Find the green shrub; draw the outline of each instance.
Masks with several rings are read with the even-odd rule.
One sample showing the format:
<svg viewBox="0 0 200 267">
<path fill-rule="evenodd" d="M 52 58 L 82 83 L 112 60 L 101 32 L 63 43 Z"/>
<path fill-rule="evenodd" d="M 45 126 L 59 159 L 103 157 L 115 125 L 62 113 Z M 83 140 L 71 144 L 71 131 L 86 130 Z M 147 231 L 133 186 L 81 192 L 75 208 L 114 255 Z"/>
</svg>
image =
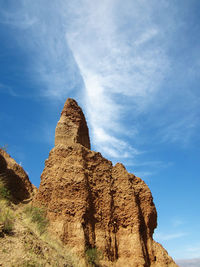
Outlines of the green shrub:
<svg viewBox="0 0 200 267">
<path fill-rule="evenodd" d="M 8 209 L 10 208 L 5 208 L 4 210 L 1 206 L 0 211 L 0 220 L 1 230 L 3 233 L 10 234 L 12 233 L 14 224 L 14 218 L 10 210 Z"/>
<path fill-rule="evenodd" d="M 30 206 L 25 209 L 25 213 L 30 217 L 32 222 L 35 223 L 36 223 L 39 233 L 42 234 L 45 232 L 47 227 L 49 223 L 47 218 L 46 217 L 46 213 L 44 209 L 36 207 Z"/>
<path fill-rule="evenodd" d="M 10 192 L 9 191 L 1 180 L 0 181 L 0 199 L 3 199 L 10 200 Z"/>
<path fill-rule="evenodd" d="M 87 262 L 89 265 L 90 266 L 99 266 L 99 262 L 102 258 L 103 260 L 103 255 L 101 251 L 97 250 L 97 248 L 89 248 L 91 249 L 87 249 L 85 253 Z"/>
</svg>

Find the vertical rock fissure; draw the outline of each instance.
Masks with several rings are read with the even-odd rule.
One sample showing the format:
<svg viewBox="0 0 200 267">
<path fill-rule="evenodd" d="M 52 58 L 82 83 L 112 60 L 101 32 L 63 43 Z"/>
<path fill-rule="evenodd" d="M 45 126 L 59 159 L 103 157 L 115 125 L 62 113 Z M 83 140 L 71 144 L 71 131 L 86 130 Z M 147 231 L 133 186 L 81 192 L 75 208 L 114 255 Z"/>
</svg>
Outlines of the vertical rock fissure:
<svg viewBox="0 0 200 267">
<path fill-rule="evenodd" d="M 145 263 L 144 267 L 150 267 L 150 259 L 148 250 L 147 245 L 147 238 L 148 240 L 147 232 L 147 228 L 142 211 L 140 203 L 140 201 L 139 197 L 135 194 L 136 204 L 137 202 L 138 207 L 140 223 L 140 229 L 139 227 L 141 239 L 143 241 L 143 245 L 145 246 L 142 246 L 145 262 Z"/>
<path fill-rule="evenodd" d="M 82 218 L 83 219 L 82 224 L 84 234 L 85 244 L 85 251 L 92 248 L 95 248 L 96 243 L 95 228 L 96 221 L 95 216 L 94 216 L 96 212 L 94 203 L 94 199 L 91 188 L 89 182 L 88 173 L 85 173 L 85 187 L 87 192 L 86 201 L 86 209 L 84 214 Z"/>
<path fill-rule="evenodd" d="M 109 193 L 110 199 L 110 217 L 108 225 L 108 237 L 106 238 L 107 242 L 106 253 L 109 260 L 113 262 L 117 260 L 118 258 L 118 244 L 117 239 L 118 225 L 118 221 L 116 216 L 115 215 L 115 210 L 114 195 L 116 192 L 113 188 L 113 179 L 111 175 L 110 185 L 110 189 Z"/>
<path fill-rule="evenodd" d="M 77 143 L 79 143 L 85 146 L 90 149 L 90 145 L 89 132 L 84 116 L 80 122 L 80 125 L 77 131 L 78 131 L 77 134 Z"/>
</svg>

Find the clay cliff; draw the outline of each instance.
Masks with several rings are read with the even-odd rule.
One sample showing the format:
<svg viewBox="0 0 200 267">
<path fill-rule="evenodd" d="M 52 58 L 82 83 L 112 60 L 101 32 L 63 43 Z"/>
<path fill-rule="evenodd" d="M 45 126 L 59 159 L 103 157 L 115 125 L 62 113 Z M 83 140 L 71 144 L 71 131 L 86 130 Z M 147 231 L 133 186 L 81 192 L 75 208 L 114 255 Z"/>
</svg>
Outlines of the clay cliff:
<svg viewBox="0 0 200 267">
<path fill-rule="evenodd" d="M 86 251 L 90 249 L 95 248 L 103 254 L 103 258 L 100 266 L 150 267 L 177 266 L 162 246 L 154 241 L 152 236 L 157 225 L 157 213 L 150 190 L 146 184 L 139 178 L 132 174 L 128 173 L 124 166 L 119 163 L 113 166 L 111 161 L 107 160 L 99 153 L 90 150 L 90 143 L 87 124 L 85 118 L 81 109 L 74 99 L 67 99 L 55 132 L 55 146 L 50 152 L 49 157 L 45 162 L 45 167 L 41 177 L 41 181 L 39 189 L 34 200 L 34 205 L 45 206 L 50 220 L 50 229 L 60 237 L 66 245 L 74 249 L 74 251 L 84 256 Z"/>
<path fill-rule="evenodd" d="M 13 202 L 17 203 L 28 199 L 32 197 L 33 194 L 36 189 L 31 183 L 29 179 L 27 174 L 21 166 L 12 158 L 10 156 L 7 152 L 2 149 L 0 149 L 0 181 L 4 183 L 6 187 L 9 191 L 11 195 L 12 199 Z"/>
</svg>

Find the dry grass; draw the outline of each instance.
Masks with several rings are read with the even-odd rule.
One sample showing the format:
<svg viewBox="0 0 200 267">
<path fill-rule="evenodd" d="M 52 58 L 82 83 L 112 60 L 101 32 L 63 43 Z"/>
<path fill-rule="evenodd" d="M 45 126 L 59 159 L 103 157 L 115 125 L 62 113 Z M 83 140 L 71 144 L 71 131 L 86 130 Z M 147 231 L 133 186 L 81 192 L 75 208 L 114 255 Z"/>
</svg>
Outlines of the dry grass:
<svg viewBox="0 0 200 267">
<path fill-rule="evenodd" d="M 0 180 L 0 235 L 2 236 L 5 234 L 10 234 L 13 232 L 14 224 L 14 218 L 12 209 L 10 205 L 10 194 L 9 190 L 5 187 L 4 183 Z"/>
<path fill-rule="evenodd" d="M 61 243 L 58 239 L 48 232 L 48 222 L 45 210 L 40 208 L 34 207 L 29 204 L 20 204 L 16 205 L 10 202 L 10 195 L 4 184 L 0 182 L 0 266 L 7 267 L 74 267 L 84 267 L 85 265 L 82 261 Z"/>
<path fill-rule="evenodd" d="M 13 234 L 11 236 L 7 235 L 0 239 L 0 262 L 0 266 L 9 267 L 49 267 L 53 266 L 58 267 L 84 267 L 85 265 L 82 261 L 61 243 L 58 239 L 48 232 L 47 226 L 45 226 L 45 230 L 41 235 L 40 226 L 38 230 L 38 220 L 39 224 L 46 219 L 43 212 L 40 213 L 40 209 L 36 209 L 32 207 L 28 204 L 21 204 L 13 206 L 13 212 L 15 219 L 15 225 Z"/>
<path fill-rule="evenodd" d="M 24 210 L 24 211 L 31 220 L 31 221 L 37 225 L 37 228 L 40 235 L 44 233 L 47 229 L 49 222 L 47 218 L 46 217 L 46 213 L 45 209 L 37 207 L 31 206 L 27 206 Z"/>
<path fill-rule="evenodd" d="M 2 209 L 2 206 L 0 206 L 0 222 L 1 230 L 3 234 L 11 234 L 13 232 L 14 224 L 14 219 L 12 211 L 7 207 Z"/>
</svg>

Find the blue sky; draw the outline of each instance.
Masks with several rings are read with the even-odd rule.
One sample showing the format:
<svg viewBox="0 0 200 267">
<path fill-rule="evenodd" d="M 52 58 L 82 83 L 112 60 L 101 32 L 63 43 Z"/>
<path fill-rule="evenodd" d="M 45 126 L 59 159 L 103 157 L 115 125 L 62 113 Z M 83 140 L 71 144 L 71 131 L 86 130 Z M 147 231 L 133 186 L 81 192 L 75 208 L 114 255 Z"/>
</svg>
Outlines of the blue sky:
<svg viewBox="0 0 200 267">
<path fill-rule="evenodd" d="M 162 0 L 103 0 L 99 1 L 85 0 L 60 0 L 54 1 L 40 0 L 0 0 L 0 95 L 1 99 L 0 112 L 0 145 L 8 144 L 8 152 L 24 167 L 33 183 L 39 187 L 41 173 L 44 167 L 44 162 L 54 144 L 54 136 L 55 128 L 65 101 L 69 97 L 75 98 L 83 109 L 87 118 L 93 150 L 99 151 L 106 157 L 114 162 L 122 162 L 129 171 L 144 179 L 151 189 L 158 212 L 158 227 L 155 233 L 155 239 L 161 243 L 175 259 L 200 258 L 199 206 L 200 202 L 199 187 L 200 158 L 199 139 L 200 124 L 199 115 L 200 92 L 199 88 L 200 80 L 200 0 L 176 0 L 172 1 Z"/>
</svg>

